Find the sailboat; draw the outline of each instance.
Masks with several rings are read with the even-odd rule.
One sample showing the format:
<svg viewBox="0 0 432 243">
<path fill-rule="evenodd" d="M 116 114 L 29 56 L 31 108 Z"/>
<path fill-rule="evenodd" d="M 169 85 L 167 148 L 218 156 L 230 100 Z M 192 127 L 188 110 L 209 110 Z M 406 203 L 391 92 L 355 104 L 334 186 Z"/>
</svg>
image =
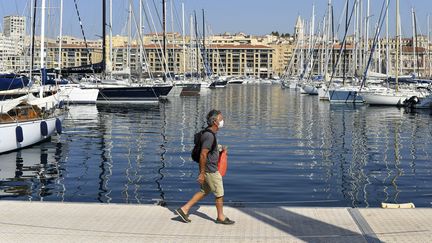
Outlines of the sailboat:
<svg viewBox="0 0 432 243">
<path fill-rule="evenodd" d="M 62 60 L 63 56 L 62 52 L 63 34 L 63 0 L 60 0 L 60 26 L 59 30 L 60 30 L 59 38 L 58 73 L 58 77 L 53 79 L 52 80 L 54 85 L 60 84 L 59 87 L 61 91 L 61 97 L 69 104 L 92 104 L 96 103 L 96 101 L 99 91 L 98 89 L 82 89 L 79 84 L 71 84 L 68 82 L 61 84 L 63 80 L 64 81 L 61 77 L 62 65 L 63 61 Z"/>
<path fill-rule="evenodd" d="M 66 114 L 63 104 L 60 99 L 60 93 L 55 91 L 49 96 L 43 97 L 44 92 L 41 88 L 40 97 L 35 97 L 32 92 L 17 98 L 0 101 L 0 153 L 3 153 L 23 148 L 29 146 L 47 139 L 56 131 L 61 134 L 62 126 L 61 124 Z M 45 18 L 46 0 L 42 0 L 41 13 L 41 76 L 44 77 L 43 72 L 45 71 L 44 56 Z M 32 52 L 32 58 L 34 56 Z"/>
<path fill-rule="evenodd" d="M 304 93 L 311 95 L 317 95 L 318 93 L 318 89 L 314 86 L 316 86 L 315 79 L 313 76 L 315 61 L 317 60 L 314 58 L 314 54 L 316 47 L 316 46 L 318 39 L 315 35 L 315 5 L 313 5 L 312 8 L 312 14 L 310 26 L 309 40 L 309 44 L 307 57 L 306 68 L 304 69 L 300 79 L 303 92 Z M 306 81 L 302 79 L 306 77 Z M 309 73 L 306 72 L 308 71 Z"/>
<path fill-rule="evenodd" d="M 96 88 L 100 90 L 97 98 L 97 103 L 106 103 L 110 104 L 119 103 L 137 103 L 158 102 L 160 98 L 166 97 L 171 90 L 173 86 L 172 84 L 166 82 L 166 75 L 164 75 L 164 83 L 158 84 L 144 84 L 146 85 L 136 84 L 125 85 L 119 84 L 89 84 L 85 85 L 85 88 Z M 107 49 L 106 40 L 106 0 L 102 0 L 102 64 L 102 76 L 104 77 L 106 73 L 106 47 Z M 164 14 L 165 12 L 165 0 L 163 0 Z M 164 45 L 166 41 L 166 36 L 164 30 Z M 131 12 L 132 7 L 130 2 L 129 7 Z M 166 53 L 165 44 L 164 46 L 164 53 Z M 163 66 L 166 67 L 165 63 Z"/>
<path fill-rule="evenodd" d="M 36 95 L 40 92 L 40 88 L 42 88 L 44 94 L 49 95 L 55 90 L 61 93 L 60 98 L 69 104 L 88 103 L 95 103 L 98 95 L 98 89 L 81 89 L 79 84 L 73 84 L 69 82 L 61 77 L 62 69 L 62 42 L 63 4 L 63 0 L 60 0 L 60 28 L 58 58 L 58 67 L 56 68 L 45 69 L 44 75 L 46 75 L 46 78 L 41 78 L 41 82 L 37 85 L 28 86 L 30 79 L 25 75 L 32 76 L 33 71 L 33 59 L 32 57 L 29 70 L 18 74 L 14 73 L 8 73 L 0 74 L 0 100 L 11 99 L 17 98 L 27 94 L 32 93 Z M 30 46 L 31 52 L 34 50 L 35 42 L 34 34 L 32 29 Z M 36 12 L 32 12 L 32 21 L 34 25 L 36 24 Z M 34 1 L 34 9 L 37 9 L 37 5 L 38 1 Z M 55 76 L 57 72 L 59 76 Z"/>
<path fill-rule="evenodd" d="M 198 53 L 199 53 L 198 47 L 199 45 L 198 40 L 198 36 L 196 14 L 195 17 L 195 21 L 196 22 L 192 23 L 193 19 L 191 17 L 191 37 L 192 35 L 192 26 L 195 25 L 195 39 L 196 45 L 195 47 L 197 54 L 196 54 L 197 74 L 195 78 L 192 72 L 189 79 L 186 78 L 186 46 L 185 33 L 184 10 L 184 3 L 182 3 L 182 38 L 183 38 L 182 42 L 183 48 L 182 46 L 183 54 L 183 79 L 174 82 L 174 86 L 173 91 L 169 94 L 172 96 L 178 95 L 183 96 L 198 96 L 202 94 L 205 94 L 204 90 L 209 87 L 209 83 L 205 81 L 205 75 L 203 79 L 199 77 L 199 57 Z M 203 27 L 204 25 L 203 34 L 204 35 L 203 42 L 203 58 L 205 55 L 205 30 L 204 9 L 203 11 Z M 172 27 L 174 24 L 172 22 Z M 171 31 L 174 32 L 174 29 Z M 191 42 L 192 44 L 192 37 Z M 170 7 L 173 8 L 173 6 Z"/>
<path fill-rule="evenodd" d="M 282 76 L 282 86 L 293 90 L 298 88 L 298 83 L 300 79 L 297 74 L 298 70 L 301 70 L 304 66 L 300 64 L 303 63 L 303 43 L 302 45 L 303 39 L 303 21 L 302 21 L 300 16 L 298 16 L 296 21 L 295 34 L 296 43 L 294 48 L 294 52 L 291 58 L 287 67 L 286 67 Z M 296 56 L 301 59 L 298 63 L 296 68 L 295 66 L 295 61 L 294 61 Z"/>
<path fill-rule="evenodd" d="M 354 53 L 357 52 L 354 47 L 348 47 L 347 39 L 349 28 L 351 24 L 353 14 L 358 15 L 359 7 L 356 2 L 353 5 L 350 14 L 349 5 L 349 1 L 347 0 L 345 4 L 345 25 L 344 36 L 339 49 L 339 53 L 335 63 L 333 63 L 333 69 L 330 81 L 325 89 L 320 93 L 323 93 L 319 96 L 323 99 L 328 99 L 333 104 L 352 103 L 354 104 L 359 103 L 363 103 L 362 99 L 358 94 L 359 87 L 355 82 L 359 80 L 355 77 L 349 77 L 347 72 L 348 67 L 347 66 L 349 62 L 347 59 L 350 51 Z M 340 64 L 342 65 L 342 69 L 343 75 L 342 80 L 333 81 L 333 79 L 336 73 L 336 67 Z M 354 58 L 356 64 L 353 66 L 357 67 L 357 58 Z M 359 33 L 355 31 L 355 36 L 357 37 Z M 332 46 L 332 50 L 334 51 L 335 46 Z M 355 26 L 356 29 L 360 26 Z"/>
<path fill-rule="evenodd" d="M 425 95 L 417 91 L 410 89 L 401 90 L 399 87 L 399 70 L 400 60 L 399 51 L 400 45 L 399 47 L 400 26 L 399 28 L 400 22 L 399 9 L 399 0 L 397 0 L 396 3 L 396 62 L 395 73 L 396 73 L 395 77 L 396 85 L 394 89 L 389 88 L 385 90 L 380 90 L 376 92 L 367 92 L 360 94 L 365 102 L 366 103 L 372 105 L 379 105 L 398 106 L 403 105 L 403 102 L 414 96 L 421 97 Z"/>
</svg>

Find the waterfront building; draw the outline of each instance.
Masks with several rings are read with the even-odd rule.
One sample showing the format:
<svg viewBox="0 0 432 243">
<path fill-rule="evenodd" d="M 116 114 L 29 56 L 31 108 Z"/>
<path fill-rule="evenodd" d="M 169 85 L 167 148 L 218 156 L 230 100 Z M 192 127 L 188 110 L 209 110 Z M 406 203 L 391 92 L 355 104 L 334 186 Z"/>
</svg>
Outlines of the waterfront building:
<svg viewBox="0 0 432 243">
<path fill-rule="evenodd" d="M 26 34 L 26 18 L 23 16 L 6 16 L 4 17 L 3 18 L 3 32 L 4 36 L 13 38 L 18 40 L 23 41 L 24 38 Z"/>
<path fill-rule="evenodd" d="M 273 50 L 271 47 L 262 45 L 243 45 L 213 44 L 206 48 L 206 59 L 207 73 L 218 75 L 241 76 L 245 75 L 266 78 L 271 77 L 273 72 L 272 65 L 272 56 Z M 145 72 L 149 71 L 156 75 L 161 75 L 165 69 L 170 73 L 179 74 L 183 69 L 188 73 L 197 73 L 196 52 L 195 48 L 189 45 L 185 53 L 187 57 L 185 64 L 183 61 L 183 49 L 181 45 L 175 45 L 171 44 L 167 45 L 167 67 L 163 68 L 162 59 L 163 55 L 159 45 L 151 44 L 144 46 L 144 52 L 143 59 L 146 64 L 140 65 L 139 46 L 134 45 L 130 47 L 130 56 L 128 61 L 128 46 L 124 46 L 118 47 L 113 50 L 113 71 L 123 71 L 128 64 L 132 73 L 137 74 L 141 71 Z M 199 50 L 199 56 L 198 73 L 203 74 L 204 70 L 201 50 Z"/>
<path fill-rule="evenodd" d="M 70 41 L 73 39 L 65 38 L 62 43 L 62 48 L 61 52 L 62 56 L 62 63 L 61 67 L 76 67 L 90 64 L 94 64 L 101 61 L 101 47 L 93 42 L 88 42 L 87 45 L 83 44 L 78 41 Z M 46 56 L 45 60 L 47 68 L 59 68 L 59 43 L 57 39 L 51 39 L 47 38 L 46 41 Z M 36 38 L 34 52 L 33 67 L 36 68 L 40 66 L 40 42 L 37 40 L 40 38 Z M 29 57 L 30 49 L 30 45 L 28 45 L 28 50 L 25 52 L 28 54 L 26 58 L 27 66 L 30 66 L 30 55 Z"/>
<path fill-rule="evenodd" d="M 26 27 L 26 22 L 25 17 L 21 16 L 5 16 L 3 19 L 3 33 L 0 33 L 0 72 L 11 72 L 24 69 L 25 65 L 24 52 L 23 54 L 24 46 L 24 42 Z"/>
<path fill-rule="evenodd" d="M 282 37 L 273 35 L 257 36 L 248 35 L 243 33 L 214 35 L 206 37 L 205 61 L 208 73 L 224 76 L 253 76 L 267 78 L 278 76 L 282 76 L 292 57 L 296 74 L 300 74 L 307 61 L 307 56 L 310 52 L 308 37 L 304 36 L 304 21 L 298 16 L 292 37 Z M 193 37 L 185 36 L 185 51 L 183 51 L 183 35 L 174 32 L 167 34 L 167 68 L 163 67 L 161 47 L 162 33 L 151 33 L 143 36 L 144 47 L 142 60 L 139 53 L 141 41 L 134 39 L 128 45 L 128 37 L 116 35 L 112 39 L 112 62 L 107 63 L 109 70 L 119 72 L 129 67 L 132 74 L 137 74 L 149 71 L 161 76 L 165 69 L 170 73 L 180 74 L 185 73 L 204 73 L 202 40 L 198 41 L 198 55 L 196 51 L 196 41 Z M 0 70 L 18 71 L 26 69 L 30 63 L 29 53 L 31 37 L 25 36 L 25 18 L 14 16 L 6 16 L 3 21 L 5 26 L 5 34 L 0 35 Z M 430 46 L 428 46 L 427 36 L 419 35 L 416 39 L 416 48 L 414 52 L 413 38 L 402 38 L 400 53 L 401 57 L 400 74 L 406 75 L 415 73 L 423 77 L 431 76 Z M 90 40 L 86 42 L 82 39 L 70 36 L 62 36 L 62 67 L 75 67 L 100 62 L 102 40 Z M 369 48 L 362 47 L 366 41 L 356 40 L 354 36 L 347 36 L 347 48 L 341 56 L 341 60 L 336 69 L 336 76 L 342 77 L 345 69 L 347 76 L 362 75 L 369 56 L 369 51 L 372 46 L 372 38 L 368 42 Z M 306 65 L 313 75 L 324 75 L 324 70 L 331 74 L 333 67 L 333 59 L 337 59 L 341 50 L 339 41 L 337 39 L 331 48 L 320 38 L 313 49 L 313 64 Z M 384 73 L 388 70 L 390 75 L 394 74 L 396 56 L 396 41 L 393 37 L 388 43 L 383 37 L 379 42 L 370 67 L 371 71 Z M 47 39 L 47 67 L 58 67 L 58 39 Z M 39 42 L 36 40 L 34 64 L 35 67 L 39 65 Z M 387 44 L 389 48 L 390 64 L 387 68 L 386 52 Z M 15 48 L 21 46 L 16 42 L 22 38 L 25 41 L 18 41 L 27 48 Z M 326 48 L 330 48 L 330 56 L 326 55 Z M 130 57 L 128 57 L 128 48 L 130 48 Z M 332 59 L 326 61 L 327 56 Z M 197 71 L 197 59 L 199 63 Z"/>
<path fill-rule="evenodd" d="M 347 76 L 362 76 L 370 56 L 370 52 L 373 42 L 371 38 L 368 42 L 369 47 L 365 49 L 365 45 L 357 41 L 351 35 L 347 39 L 347 49 L 341 48 L 340 44 L 337 40 L 332 46 L 328 62 L 328 68 L 330 75 L 333 69 L 333 58 L 335 61 L 340 57 L 339 63 L 336 67 L 336 71 L 335 76 L 339 77 L 343 76 L 344 70 Z M 402 38 L 400 43 L 399 54 L 400 56 L 399 75 L 409 75 L 414 74 L 421 77 L 431 77 L 431 68 L 432 64 L 431 53 L 431 46 L 428 45 L 427 37 L 422 36 L 418 36 L 415 49 L 412 38 Z M 325 53 L 325 45 L 320 39 L 312 49 L 307 45 L 308 39 L 294 51 L 294 65 L 298 75 L 303 71 L 302 64 L 308 70 L 312 70 L 312 75 L 324 75 L 323 70 L 325 70 L 326 57 L 322 54 Z M 383 37 L 376 45 L 375 52 L 372 57 L 369 71 L 385 74 L 388 68 L 389 77 L 395 74 L 396 58 L 396 38 L 389 39 L 388 43 Z M 308 60 L 314 60 L 314 63 L 308 63 Z M 387 58 L 389 58 L 389 64 L 387 67 Z M 389 51 L 388 56 L 387 54 L 387 44 Z M 341 50 L 344 52 L 340 55 Z"/>
<path fill-rule="evenodd" d="M 0 71 L 4 72 L 8 72 L 13 70 L 17 61 L 16 58 L 20 53 L 18 53 L 15 47 L 16 41 L 11 38 L 4 35 L 4 34 L 0 33 Z"/>
<path fill-rule="evenodd" d="M 273 74 L 273 66 L 272 62 L 273 54 L 273 50 L 271 47 L 264 45 L 249 45 L 245 44 L 241 45 L 235 45 L 224 44 L 220 45 L 214 45 L 208 50 L 207 55 L 208 60 L 210 61 L 209 66 L 215 75 L 223 73 L 230 76 L 251 76 L 265 78 L 270 78 Z"/>
<path fill-rule="evenodd" d="M 281 41 L 270 45 L 273 50 L 273 59 L 272 61 L 273 65 L 273 69 L 274 75 L 281 77 L 284 73 L 289 63 L 294 52 L 295 45 L 293 45 L 293 41 L 285 40 Z"/>
</svg>

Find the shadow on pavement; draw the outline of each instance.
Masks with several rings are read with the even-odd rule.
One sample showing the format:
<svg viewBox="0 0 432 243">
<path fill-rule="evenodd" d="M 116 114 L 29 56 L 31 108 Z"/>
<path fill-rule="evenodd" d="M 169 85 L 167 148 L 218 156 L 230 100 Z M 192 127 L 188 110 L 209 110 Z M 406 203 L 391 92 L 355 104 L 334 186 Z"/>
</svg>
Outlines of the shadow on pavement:
<svg viewBox="0 0 432 243">
<path fill-rule="evenodd" d="M 274 207 L 270 208 L 238 208 L 238 210 L 256 219 L 280 230 L 306 242 L 348 242 L 352 243 L 359 242 L 381 242 L 379 239 L 366 235 L 361 234 L 324 222 L 289 211 L 279 207 Z"/>
<path fill-rule="evenodd" d="M 195 215 L 202 218 L 206 220 L 215 221 L 215 219 L 210 217 L 208 215 L 198 211 L 200 207 L 199 206 L 196 206 L 192 207 L 189 213 L 191 215 Z M 171 207 L 167 207 L 176 217 L 171 218 L 171 220 L 176 221 L 182 222 L 183 224 L 183 220 L 177 215 L 175 211 L 178 207 L 173 208 Z M 216 212 L 216 209 L 215 210 Z"/>
</svg>

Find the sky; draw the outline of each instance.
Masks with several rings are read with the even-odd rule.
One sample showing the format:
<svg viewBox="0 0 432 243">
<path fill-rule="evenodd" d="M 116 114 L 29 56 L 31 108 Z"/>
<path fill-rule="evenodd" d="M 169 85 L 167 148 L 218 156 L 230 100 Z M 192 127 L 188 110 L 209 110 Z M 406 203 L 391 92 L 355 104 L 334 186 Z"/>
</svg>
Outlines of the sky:
<svg viewBox="0 0 432 243">
<path fill-rule="evenodd" d="M 202 22 L 202 9 L 205 9 L 206 21 L 211 35 L 227 32 L 233 33 L 242 32 L 255 35 L 262 35 L 277 31 L 281 33 L 292 33 L 298 15 L 305 19 L 310 19 L 312 14 L 312 5 L 315 4 L 317 22 L 322 20 L 326 11 L 328 0 L 202 0 L 167 0 L 168 28 L 171 32 L 171 2 L 174 2 L 174 31 L 181 32 L 181 3 L 185 3 L 186 31 L 189 35 L 189 17 L 196 10 L 198 21 L 200 27 Z M 412 36 L 411 7 L 415 9 L 418 25 L 418 33 L 427 35 L 427 15 L 432 13 L 432 0 L 400 0 L 400 8 L 402 23 L 402 35 L 407 36 Z M 101 0 L 76 0 L 82 21 L 85 34 L 88 39 L 96 39 L 101 33 Z M 74 0 L 64 0 L 64 13 L 63 34 L 82 37 L 76 10 L 74 4 Z M 113 0 L 113 33 L 127 35 L 128 0 Z M 0 0 L 0 17 L 7 15 L 22 15 L 29 16 L 29 6 L 33 0 Z M 50 10 L 49 18 L 48 35 L 55 36 L 59 34 L 59 6 L 60 0 L 46 0 Z M 161 15 L 161 0 L 142 0 L 149 8 L 158 31 L 160 31 L 160 22 L 157 15 Z M 371 0 L 371 26 L 375 26 L 378 19 L 383 0 Z M 336 26 L 341 19 L 346 0 L 333 0 Z M 390 20 L 390 34 L 395 33 L 395 0 L 390 0 L 389 14 Z M 138 19 L 138 0 L 133 0 L 136 18 Z M 146 32 L 153 32 L 153 28 L 146 24 L 144 28 Z M 362 0 L 365 6 L 368 0 Z M 355 0 L 350 0 L 351 7 Z"/>
</svg>

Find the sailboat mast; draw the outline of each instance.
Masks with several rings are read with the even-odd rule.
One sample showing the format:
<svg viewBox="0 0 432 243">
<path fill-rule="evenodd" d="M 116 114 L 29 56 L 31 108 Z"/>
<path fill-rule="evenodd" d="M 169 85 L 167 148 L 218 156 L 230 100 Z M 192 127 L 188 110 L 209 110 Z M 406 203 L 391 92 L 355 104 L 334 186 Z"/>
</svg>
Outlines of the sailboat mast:
<svg viewBox="0 0 432 243">
<path fill-rule="evenodd" d="M 310 33 L 310 51 L 311 55 L 310 64 L 311 71 L 310 69 L 310 74 L 313 75 L 314 69 L 314 49 L 315 49 L 313 45 L 314 45 L 315 26 L 315 6 L 313 3 L 312 8 L 312 17 Z"/>
<path fill-rule="evenodd" d="M 46 75 L 47 75 L 45 65 L 45 19 L 46 1 L 42 0 L 41 9 L 41 32 L 40 36 L 41 40 L 40 55 L 40 65 L 41 81 L 41 85 L 39 89 L 39 97 L 43 99 L 43 86 L 45 83 L 47 78 Z"/>
<path fill-rule="evenodd" d="M 398 86 L 399 76 L 398 77 L 399 69 L 399 31 L 399 10 L 400 12 L 399 0 L 396 0 L 396 68 L 395 77 L 396 86 L 395 88 L 397 93 L 399 88 Z"/>
<path fill-rule="evenodd" d="M 113 63 L 113 52 L 112 54 L 113 46 L 112 37 L 113 34 L 112 29 L 113 17 L 113 13 L 112 8 L 113 10 L 113 4 L 112 0 L 110 0 L 110 4 L 109 21 L 109 56 L 110 70 L 109 68 L 110 75 L 110 79 L 112 79 Z"/>
<path fill-rule="evenodd" d="M 101 61 L 102 67 L 102 75 L 103 79 L 105 77 L 106 67 L 106 38 L 105 40 L 106 32 L 106 0 L 102 0 L 102 63 Z"/>
<path fill-rule="evenodd" d="M 176 67 L 177 58 L 175 58 L 176 56 L 175 47 L 176 39 L 174 31 L 174 5 L 173 0 L 171 0 L 170 3 L 171 21 L 171 32 L 172 42 L 172 46 L 171 50 L 172 54 L 173 71 L 174 75 L 177 74 L 178 70 L 176 69 L 177 65 Z"/>
<path fill-rule="evenodd" d="M 41 44 L 40 53 L 40 62 L 41 72 L 44 72 L 45 66 L 45 16 L 46 4 L 46 0 L 42 0 L 41 7 L 41 31 L 40 35 L 41 41 L 40 39 Z M 42 74 L 42 77 L 46 76 Z"/>
<path fill-rule="evenodd" d="M 188 53 L 189 53 L 188 58 L 189 56 L 188 60 L 189 66 L 188 64 L 189 71 L 191 74 L 192 76 L 193 72 L 193 68 L 195 65 L 194 63 L 195 59 L 193 55 L 193 48 L 192 50 L 194 40 L 193 35 L 194 37 L 194 28 L 193 30 L 194 24 L 193 16 L 194 15 L 190 14 L 189 19 L 189 23 L 190 23 L 189 27 L 190 35 Z"/>
<path fill-rule="evenodd" d="M 382 62 L 381 51 L 382 53 L 381 48 L 381 36 L 378 36 L 378 53 L 377 51 L 378 57 L 378 69 L 377 69 L 379 73 L 382 73 Z M 376 27 L 377 29 L 380 28 L 377 22 Z M 381 31 L 382 30 L 377 31 L 380 33 Z"/>
<path fill-rule="evenodd" d="M 131 45 L 132 39 L 131 41 L 132 29 L 132 0 L 129 1 L 128 10 L 128 34 L 127 53 L 127 65 L 126 65 L 128 72 L 128 77 L 130 81 L 131 75 Z"/>
<path fill-rule="evenodd" d="M 33 4 L 32 21 L 31 38 L 32 38 L 31 45 L 31 51 L 30 56 L 31 54 L 30 61 L 30 68 L 29 77 L 31 81 L 32 79 L 32 74 L 34 63 L 34 58 L 35 40 L 36 21 L 37 7 L 37 0 L 33 0 Z"/>
<path fill-rule="evenodd" d="M 140 41 L 138 42 L 140 46 L 139 49 L 139 78 L 140 82 L 142 78 L 143 69 L 142 71 L 143 61 L 143 42 L 142 44 L 143 38 L 143 5 L 141 0 L 139 2 L 139 37 Z"/>
<path fill-rule="evenodd" d="M 63 20 L 63 0 L 60 0 L 60 22 L 59 45 L 59 53 L 58 60 L 59 76 L 61 75 L 62 63 L 62 38 Z"/>
<path fill-rule="evenodd" d="M 324 72 L 324 76 L 325 78 L 327 76 L 328 72 L 329 61 L 330 59 L 329 53 L 331 53 L 329 49 L 330 49 L 329 45 L 331 37 L 330 38 L 331 24 L 332 19 L 331 15 L 332 1 L 330 0 L 328 0 L 328 9 L 327 18 L 326 29 L 325 48 L 325 59 L 326 57 Z M 326 78 L 325 79 L 325 81 L 327 81 Z"/>
<path fill-rule="evenodd" d="M 199 60 L 199 50 L 198 33 L 196 12 L 194 10 L 194 17 L 195 33 L 196 49 L 196 64 L 197 72 L 197 76 L 200 77 Z"/>
<path fill-rule="evenodd" d="M 415 59 L 415 64 L 417 68 L 417 75 L 420 76 L 420 66 L 418 62 L 418 55 L 419 55 L 417 50 L 418 44 L 418 40 L 417 25 L 417 21 L 416 14 L 417 13 L 413 12 L 414 16 L 414 38 L 415 50 L 414 48 L 415 53 L 414 57 Z"/>
<path fill-rule="evenodd" d="M 432 68 L 431 64 L 430 53 L 430 43 L 431 45 L 430 41 L 431 37 L 430 26 L 430 16 L 428 13 L 427 18 L 427 30 L 428 28 L 427 32 L 428 37 L 427 46 L 428 58 L 429 74 L 429 79 L 431 76 Z"/>
<path fill-rule="evenodd" d="M 415 17 L 414 8 L 410 9 L 412 10 L 412 44 L 413 50 L 412 48 L 413 58 L 413 71 L 415 74 L 417 69 L 416 52 L 416 41 L 415 24 Z M 418 76 L 418 73 L 417 74 Z"/>
<path fill-rule="evenodd" d="M 346 52 L 343 55 L 343 83 L 344 87 L 346 83 L 346 64 L 347 66 L 346 59 L 347 49 L 347 45 L 346 40 L 344 44 L 343 52 Z M 345 27 L 345 36 L 347 35 L 348 29 L 348 18 L 349 4 L 349 0 L 347 0 L 346 5 Z"/>
<path fill-rule="evenodd" d="M 363 64 L 363 62 L 364 48 L 363 21 L 363 1 L 361 0 L 357 0 L 358 2 L 358 20 L 358 29 L 359 47 L 358 49 L 359 53 L 359 57 L 358 68 L 356 71 L 363 69 L 364 62 Z"/>
<path fill-rule="evenodd" d="M 359 57 L 359 47 L 358 47 L 360 42 L 359 37 L 359 21 L 360 23 L 359 16 L 359 9 L 358 0 L 354 0 L 354 3 L 353 3 L 355 11 L 354 15 L 355 15 L 354 33 L 353 50 L 354 54 L 353 55 L 354 59 L 352 60 L 353 62 L 354 72 L 353 75 L 353 77 L 358 69 L 358 67 L 359 61 L 358 63 Z"/>
<path fill-rule="evenodd" d="M 185 18 L 184 3 L 182 3 L 182 41 L 183 61 L 183 71 L 182 69 L 183 76 L 184 81 L 186 78 L 186 56 L 185 39 Z"/>
<path fill-rule="evenodd" d="M 332 64 L 332 69 L 335 65 L 335 61 L 336 63 L 335 57 L 336 55 L 334 50 L 335 36 L 334 18 L 334 9 L 332 4 L 331 9 L 331 27 L 332 31 L 331 48 L 332 56 L 331 54 Z"/>
<path fill-rule="evenodd" d="M 168 71 L 167 68 L 167 61 L 166 44 L 166 1 L 164 0 L 162 1 L 163 7 L 162 5 L 163 19 L 163 60 L 164 72 L 163 79 L 165 83 L 166 81 L 166 75 Z"/>
<path fill-rule="evenodd" d="M 390 70 L 390 59 L 389 42 L 389 13 L 388 15 L 389 0 L 386 0 L 386 12 L 387 10 L 386 17 L 386 78 L 390 77 L 389 76 Z"/>
<path fill-rule="evenodd" d="M 364 45 L 365 46 L 364 53 L 364 67 L 367 63 L 367 59 L 369 50 L 369 41 L 370 17 L 370 0 L 367 0 L 367 1 L 366 26 L 365 37 L 366 37 Z"/>
<path fill-rule="evenodd" d="M 202 9 L 203 23 L 203 52 L 202 54 L 203 58 L 204 74 L 203 79 L 204 81 L 207 74 L 206 57 L 206 47 L 205 43 L 206 35 L 205 29 L 206 31 L 205 18 L 205 14 L 204 9 Z"/>
</svg>

